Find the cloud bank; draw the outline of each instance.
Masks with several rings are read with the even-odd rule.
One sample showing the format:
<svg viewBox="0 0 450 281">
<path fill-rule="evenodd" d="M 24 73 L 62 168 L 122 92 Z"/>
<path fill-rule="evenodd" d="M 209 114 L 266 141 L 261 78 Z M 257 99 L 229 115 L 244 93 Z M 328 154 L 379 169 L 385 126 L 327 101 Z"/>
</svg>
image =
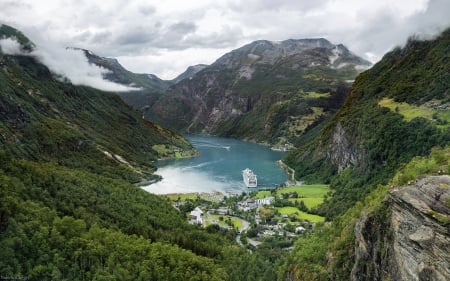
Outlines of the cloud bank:
<svg viewBox="0 0 450 281">
<path fill-rule="evenodd" d="M 364 1 L 352 0 L 277 0 L 225 0 L 221 1 L 211 0 L 194 1 L 172 0 L 163 1 L 151 0 L 135 0 L 131 1 L 117 0 L 106 1 L 94 0 L 89 1 L 61 0 L 34 1 L 30 0 L 5 0 L 0 2 L 0 19 L 19 28 L 32 38 L 35 33 L 45 34 L 47 40 L 57 42 L 62 45 L 85 48 L 103 56 L 115 57 L 130 70 L 141 73 L 154 73 L 165 79 L 172 78 L 192 64 L 204 63 L 209 64 L 226 52 L 258 39 L 278 40 L 325 37 L 334 43 L 342 43 L 355 53 L 373 61 L 380 59 L 386 51 L 404 43 L 408 37 L 414 34 L 435 34 L 450 26 L 450 0 L 368 0 Z"/>
<path fill-rule="evenodd" d="M 4 39 L 0 39 L 0 49 L 4 54 L 13 55 L 18 55 L 31 56 L 36 58 L 50 69 L 54 73 L 69 79 L 74 85 L 85 85 L 105 91 L 110 91 L 114 92 L 138 90 L 135 88 L 107 81 L 102 76 L 110 71 L 108 70 L 93 64 L 89 63 L 87 58 L 81 50 L 69 49 L 50 44 L 43 47 L 38 46 L 31 52 L 27 52 L 23 51 L 19 42 L 11 38 L 6 38 Z"/>
</svg>

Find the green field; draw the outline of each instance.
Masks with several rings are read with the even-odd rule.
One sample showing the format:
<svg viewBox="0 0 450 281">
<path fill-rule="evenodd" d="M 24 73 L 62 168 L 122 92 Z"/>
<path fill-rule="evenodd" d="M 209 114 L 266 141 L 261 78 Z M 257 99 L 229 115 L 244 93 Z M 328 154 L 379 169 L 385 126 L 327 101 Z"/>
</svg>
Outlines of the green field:
<svg viewBox="0 0 450 281">
<path fill-rule="evenodd" d="M 295 201 L 299 202 L 300 204 L 300 201 L 303 201 L 306 207 L 309 209 L 313 208 L 319 205 L 323 202 L 323 198 L 290 198 L 289 201 L 295 203 Z"/>
<path fill-rule="evenodd" d="M 306 92 L 307 97 L 310 98 L 326 98 L 331 96 L 331 94 L 329 93 L 322 93 L 316 92 L 310 91 L 312 92 Z"/>
<path fill-rule="evenodd" d="M 230 219 L 235 229 L 240 229 L 243 227 L 243 223 L 242 220 L 236 217 L 224 215 L 222 221 L 219 220 L 219 218 L 222 215 L 208 214 L 208 218 L 212 218 L 216 220 L 221 227 L 226 227 L 228 226 L 226 222 L 229 218 Z M 212 224 L 210 223 L 208 219 L 206 225 Z"/>
<path fill-rule="evenodd" d="M 306 213 L 301 211 L 294 207 L 281 207 L 283 208 L 278 208 L 279 213 L 283 215 L 283 214 L 290 215 L 295 214 L 299 219 L 306 220 L 313 222 L 322 222 L 324 221 L 324 217 L 323 217 L 316 215 Z"/>
<path fill-rule="evenodd" d="M 169 198 L 172 201 L 176 201 L 180 198 L 180 201 L 185 201 L 189 199 L 194 200 L 199 196 L 201 199 L 212 202 L 219 202 L 223 200 L 224 195 L 221 193 L 217 192 L 213 193 L 209 193 L 205 192 L 197 193 L 193 192 L 195 193 L 177 193 L 161 195 L 161 196 Z"/>
<path fill-rule="evenodd" d="M 299 196 L 299 200 L 301 196 L 302 197 L 304 197 L 300 199 L 313 198 L 319 198 L 323 200 L 323 196 L 329 191 L 329 187 L 328 185 L 320 184 L 316 184 L 312 185 L 305 185 L 282 188 L 281 188 L 277 190 L 277 195 L 283 194 L 291 192 L 297 192 Z"/>
<path fill-rule="evenodd" d="M 161 195 L 161 196 L 169 198 L 171 201 L 175 201 L 179 199 L 181 200 L 179 201 L 184 201 L 189 199 L 194 200 L 197 198 L 198 194 L 196 193 L 176 193 L 172 194 Z"/>
<path fill-rule="evenodd" d="M 450 123 L 450 110 L 439 110 L 428 107 L 423 105 L 421 106 L 417 106 L 411 105 L 405 102 L 396 102 L 390 98 L 383 98 L 378 104 L 383 107 L 389 108 L 390 110 L 398 113 L 402 115 L 406 119 L 404 120 L 410 121 L 415 118 L 422 117 L 427 119 L 434 120 L 438 119 L 448 123 Z"/>
<path fill-rule="evenodd" d="M 261 190 L 260 192 L 259 190 L 253 198 L 256 199 L 260 199 L 271 196 L 271 191 L 269 190 Z"/>
<path fill-rule="evenodd" d="M 288 201 L 295 202 L 297 199 L 297 202 L 303 201 L 306 207 L 309 209 L 313 208 L 319 205 L 323 202 L 324 197 L 330 190 L 328 185 L 320 184 L 315 184 L 313 185 L 305 185 L 289 187 L 281 188 L 277 189 L 276 194 L 278 198 L 281 194 L 285 194 L 293 192 L 297 192 L 299 198 L 289 198 Z M 296 214 L 297 218 L 314 222 L 320 222 L 324 221 L 324 218 L 319 216 L 306 213 L 301 211 L 295 207 L 282 207 L 277 210 L 282 214 Z M 256 199 L 263 198 L 271 195 L 271 191 L 264 190 L 259 192 L 253 197 Z"/>
</svg>

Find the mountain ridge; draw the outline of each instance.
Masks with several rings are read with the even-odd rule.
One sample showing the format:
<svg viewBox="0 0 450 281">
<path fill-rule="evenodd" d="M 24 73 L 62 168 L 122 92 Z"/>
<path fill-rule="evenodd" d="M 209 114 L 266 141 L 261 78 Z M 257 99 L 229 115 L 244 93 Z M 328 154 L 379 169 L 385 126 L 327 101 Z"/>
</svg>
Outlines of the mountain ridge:
<svg viewBox="0 0 450 281">
<path fill-rule="evenodd" d="M 305 131 L 309 126 L 333 115 L 348 92 L 349 83 L 359 71 L 356 66 L 370 66 L 369 62 L 355 56 L 342 45 L 334 45 L 324 39 L 292 39 L 276 43 L 264 40 L 256 41 L 228 53 L 217 59 L 214 63 L 200 71 L 189 80 L 184 80 L 170 87 L 167 93 L 152 106 L 145 115 L 147 119 L 152 120 L 178 130 L 190 132 L 201 132 L 268 143 L 291 142 Z"/>
</svg>

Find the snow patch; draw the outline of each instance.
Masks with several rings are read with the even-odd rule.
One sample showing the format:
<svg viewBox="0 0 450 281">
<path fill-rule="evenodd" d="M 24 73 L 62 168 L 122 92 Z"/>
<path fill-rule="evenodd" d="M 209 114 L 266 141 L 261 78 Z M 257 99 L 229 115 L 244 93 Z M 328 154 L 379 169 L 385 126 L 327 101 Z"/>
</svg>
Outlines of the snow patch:
<svg viewBox="0 0 450 281">
<path fill-rule="evenodd" d="M 258 60 L 260 57 L 260 56 L 255 54 L 249 53 L 247 56 L 248 58 L 254 61 Z"/>
<path fill-rule="evenodd" d="M 245 78 L 249 80 L 252 78 L 252 74 L 253 74 L 255 70 L 250 66 L 242 66 L 239 70 L 238 78 Z"/>
<path fill-rule="evenodd" d="M 330 64 L 333 65 L 335 62 L 340 56 L 341 55 L 341 51 L 339 50 L 337 46 L 333 49 L 332 50 L 332 55 L 330 56 L 329 57 Z"/>
</svg>

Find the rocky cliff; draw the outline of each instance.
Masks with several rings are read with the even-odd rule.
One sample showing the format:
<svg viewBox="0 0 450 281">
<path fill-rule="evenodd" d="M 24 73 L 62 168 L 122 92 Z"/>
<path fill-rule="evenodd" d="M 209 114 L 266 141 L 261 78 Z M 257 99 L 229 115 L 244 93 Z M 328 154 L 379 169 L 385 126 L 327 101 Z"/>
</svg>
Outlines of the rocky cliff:
<svg viewBox="0 0 450 281">
<path fill-rule="evenodd" d="M 450 280 L 450 175 L 426 177 L 409 185 L 394 189 L 388 195 L 384 203 L 386 208 L 380 212 L 363 215 L 357 224 L 355 230 L 356 241 L 355 258 L 355 263 L 351 272 L 351 280 L 409 280 L 413 281 L 432 280 Z"/>
<path fill-rule="evenodd" d="M 364 165 L 364 160 L 365 156 L 363 152 L 359 151 L 357 148 L 357 144 L 353 143 L 349 140 L 348 136 L 345 130 L 339 122 L 335 128 L 331 141 L 331 143 L 327 152 L 327 156 L 333 164 L 337 166 L 339 173 L 347 168 L 356 166 L 360 166 Z"/>
<path fill-rule="evenodd" d="M 148 119 L 153 120 L 182 131 L 210 133 L 272 143 L 287 140 L 292 142 L 312 126 L 332 116 L 342 104 L 349 91 L 349 86 L 357 74 L 363 69 L 369 67 L 370 63 L 353 54 L 343 45 L 335 45 L 323 38 L 317 39 L 288 40 L 280 42 L 274 42 L 262 40 L 251 43 L 224 55 L 211 65 L 204 68 L 189 79 L 185 79 L 169 88 L 168 92 L 157 101 L 145 115 Z"/>
</svg>

